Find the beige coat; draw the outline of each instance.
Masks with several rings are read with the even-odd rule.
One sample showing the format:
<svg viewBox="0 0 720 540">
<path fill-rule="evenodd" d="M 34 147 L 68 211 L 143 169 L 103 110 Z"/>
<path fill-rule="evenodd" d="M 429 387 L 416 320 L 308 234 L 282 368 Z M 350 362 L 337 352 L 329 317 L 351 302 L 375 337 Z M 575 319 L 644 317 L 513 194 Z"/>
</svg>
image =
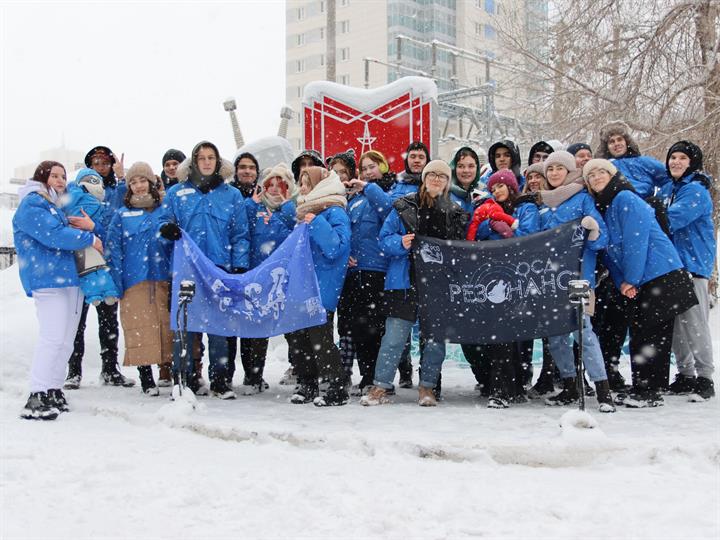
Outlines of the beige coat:
<svg viewBox="0 0 720 540">
<path fill-rule="evenodd" d="M 167 363 L 172 362 L 172 340 L 173 336 L 170 326 L 168 303 L 169 298 L 168 283 L 163 281 L 143 281 L 126 290 L 120 302 L 120 319 L 124 334 L 125 343 L 124 366 L 133 365 L 137 366 Z"/>
</svg>

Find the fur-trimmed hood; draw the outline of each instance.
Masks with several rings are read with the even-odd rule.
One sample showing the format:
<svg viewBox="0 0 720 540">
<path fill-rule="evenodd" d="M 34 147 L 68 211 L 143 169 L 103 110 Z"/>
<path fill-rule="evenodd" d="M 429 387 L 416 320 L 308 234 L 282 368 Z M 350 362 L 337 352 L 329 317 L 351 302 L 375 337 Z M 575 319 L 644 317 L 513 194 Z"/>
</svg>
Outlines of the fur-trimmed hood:
<svg viewBox="0 0 720 540">
<path fill-rule="evenodd" d="M 628 149 L 627 153 L 624 157 L 636 157 L 641 155 L 638 144 L 632 135 L 629 127 L 625 122 L 619 121 L 611 121 L 600 128 L 600 143 L 595 153 L 595 158 L 609 159 L 613 158 L 608 149 L 608 141 L 611 136 L 616 135 L 622 135 L 625 139 Z"/>
<path fill-rule="evenodd" d="M 177 173 L 177 177 L 180 182 L 184 182 L 189 178 L 193 162 L 193 158 L 197 153 L 197 147 L 206 145 L 215 146 L 210 143 L 204 142 L 198 144 L 189 157 L 188 157 L 178 166 Z M 234 168 L 232 162 L 221 157 L 219 151 L 215 149 L 220 161 L 218 173 L 226 182 L 230 182 L 233 178 L 234 172 Z"/>
</svg>

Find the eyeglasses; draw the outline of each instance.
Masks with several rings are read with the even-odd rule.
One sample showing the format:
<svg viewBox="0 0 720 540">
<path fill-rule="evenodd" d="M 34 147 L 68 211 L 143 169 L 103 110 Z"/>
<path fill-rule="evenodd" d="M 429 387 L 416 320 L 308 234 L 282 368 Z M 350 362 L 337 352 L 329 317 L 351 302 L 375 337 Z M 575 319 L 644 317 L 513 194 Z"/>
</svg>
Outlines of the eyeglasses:
<svg viewBox="0 0 720 540">
<path fill-rule="evenodd" d="M 443 173 L 428 172 L 425 176 L 425 179 L 431 181 L 436 179 L 440 179 L 441 181 L 445 182 L 449 181 L 449 176 Z"/>
</svg>

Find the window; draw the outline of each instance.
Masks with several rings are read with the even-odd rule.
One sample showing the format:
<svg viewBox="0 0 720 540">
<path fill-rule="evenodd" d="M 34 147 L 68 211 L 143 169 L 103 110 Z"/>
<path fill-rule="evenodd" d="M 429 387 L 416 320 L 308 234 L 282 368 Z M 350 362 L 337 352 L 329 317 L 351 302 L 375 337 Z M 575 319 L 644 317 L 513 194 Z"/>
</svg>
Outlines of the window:
<svg viewBox="0 0 720 540">
<path fill-rule="evenodd" d="M 350 84 L 350 76 L 346 74 L 345 75 L 341 75 L 339 79 L 340 84 L 347 85 L 349 86 Z"/>
<path fill-rule="evenodd" d="M 476 22 L 475 25 L 475 34 L 479 36 L 482 35 L 482 24 Z"/>
<path fill-rule="evenodd" d="M 486 12 L 490 14 L 494 14 L 496 13 L 495 0 L 484 0 L 484 8 Z"/>
<path fill-rule="evenodd" d="M 350 0 L 341 0 L 340 5 L 341 7 L 345 7 L 349 6 L 350 2 Z"/>
<path fill-rule="evenodd" d="M 301 46 L 305 44 L 305 34 L 301 33 L 296 35 L 296 46 Z"/>
<path fill-rule="evenodd" d="M 296 63 L 296 71 L 297 73 L 301 73 L 305 71 L 305 64 L 304 60 L 297 60 Z"/>
<path fill-rule="evenodd" d="M 325 56 L 324 54 L 320 54 L 320 66 L 324 66 L 325 64 Z"/>
<path fill-rule="evenodd" d="M 349 20 L 345 20 L 340 22 L 339 27 L 340 25 L 340 33 L 349 33 L 350 31 L 350 22 Z"/>
<path fill-rule="evenodd" d="M 303 20 L 305 17 L 305 12 L 304 7 L 299 7 L 301 8 L 297 8 L 297 20 Z"/>
<path fill-rule="evenodd" d="M 325 3 L 324 1 L 320 1 L 320 12 L 323 13 L 325 12 Z"/>
<path fill-rule="evenodd" d="M 350 59 L 350 51 L 349 47 L 344 47 L 346 48 L 341 48 L 339 52 L 339 56 L 338 54 L 340 61 L 346 61 Z"/>
<path fill-rule="evenodd" d="M 296 89 L 297 98 L 302 98 L 303 91 L 301 86 L 297 86 Z"/>
<path fill-rule="evenodd" d="M 490 39 L 495 39 L 497 36 L 496 31 L 491 25 L 487 24 L 485 25 L 484 26 L 484 34 L 485 38 Z"/>
<path fill-rule="evenodd" d="M 326 28 L 322 27 L 318 30 L 320 30 L 320 38 L 321 40 L 325 39 L 325 29 Z"/>
</svg>

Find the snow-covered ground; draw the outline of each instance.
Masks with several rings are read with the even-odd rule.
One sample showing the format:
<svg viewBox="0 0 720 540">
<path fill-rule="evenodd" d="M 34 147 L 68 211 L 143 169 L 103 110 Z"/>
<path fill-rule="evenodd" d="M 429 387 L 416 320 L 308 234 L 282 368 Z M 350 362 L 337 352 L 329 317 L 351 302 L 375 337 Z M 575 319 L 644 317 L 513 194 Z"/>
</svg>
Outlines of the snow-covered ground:
<svg viewBox="0 0 720 540">
<path fill-rule="evenodd" d="M 653 410 L 620 410 L 612 416 L 592 412 L 600 427 L 589 431 L 558 426 L 565 410 L 532 403 L 502 411 L 490 410 L 474 396 L 472 374 L 463 364 L 449 359 L 443 371 L 445 401 L 432 410 L 415 405 L 416 390 L 400 390 L 394 405 L 363 409 L 356 401 L 345 407 L 325 409 L 288 404 L 290 389 L 276 384 L 286 366 L 286 345 L 282 339 L 272 340 L 266 375 L 271 391 L 231 402 L 201 397 L 201 410 L 187 414 L 168 401 L 168 388 L 157 398 L 144 397 L 138 389 L 100 387 L 96 316 L 90 314 L 82 389 L 67 393 L 73 410 L 53 422 L 28 422 L 17 418 L 26 397 L 29 365 L 37 333 L 33 303 L 21 293 L 16 266 L 0 272 L 0 538 L 413 538 L 720 538 L 720 401 L 692 404 L 679 397 L 666 397 L 666 407 Z M 720 359 L 720 333 L 715 332 L 715 356 Z M 712 316 L 715 329 L 720 317 L 716 308 Z"/>
</svg>

